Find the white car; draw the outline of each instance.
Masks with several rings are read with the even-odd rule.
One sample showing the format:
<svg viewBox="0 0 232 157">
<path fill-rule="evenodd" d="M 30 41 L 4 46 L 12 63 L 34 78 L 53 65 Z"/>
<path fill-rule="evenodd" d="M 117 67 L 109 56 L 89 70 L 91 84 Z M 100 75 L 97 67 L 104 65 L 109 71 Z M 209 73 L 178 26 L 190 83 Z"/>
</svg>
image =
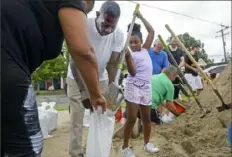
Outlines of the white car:
<svg viewBox="0 0 232 157">
<path fill-rule="evenodd" d="M 224 64 L 220 65 L 212 66 L 210 67 L 205 69 L 204 72 L 213 79 L 219 76 L 219 75 L 224 69 L 228 64 Z"/>
</svg>

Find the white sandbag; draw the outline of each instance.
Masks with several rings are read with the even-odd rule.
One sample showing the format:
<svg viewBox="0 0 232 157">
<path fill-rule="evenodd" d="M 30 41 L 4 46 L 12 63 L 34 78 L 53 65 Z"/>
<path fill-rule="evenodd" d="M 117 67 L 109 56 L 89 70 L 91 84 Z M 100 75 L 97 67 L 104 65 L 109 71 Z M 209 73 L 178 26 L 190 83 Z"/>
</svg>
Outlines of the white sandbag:
<svg viewBox="0 0 232 157">
<path fill-rule="evenodd" d="M 112 142 L 112 138 L 114 129 L 115 119 L 115 114 L 112 112 L 108 110 L 102 114 L 102 109 L 100 105 L 97 110 L 94 111 L 94 113 L 91 113 L 90 118 L 90 125 L 88 134 L 87 143 L 86 157 L 109 157 L 110 155 L 110 151 Z"/>
<path fill-rule="evenodd" d="M 48 132 L 50 133 L 55 130 L 57 129 L 58 112 L 54 107 L 55 107 L 56 103 L 57 102 L 51 102 L 48 104 L 49 106 L 48 110 L 47 108 L 47 113 L 49 120 L 49 127 Z"/>
<path fill-rule="evenodd" d="M 48 122 L 48 118 L 47 113 L 45 109 L 45 104 L 44 106 L 38 107 L 38 112 L 40 125 L 41 129 L 44 139 L 46 139 L 48 136 L 48 131 L 49 127 L 48 124 L 49 126 Z"/>
<path fill-rule="evenodd" d="M 175 115 L 171 112 L 167 113 L 169 114 L 164 114 L 161 118 L 162 122 L 167 123 L 168 123 L 174 120 L 175 119 Z"/>
<path fill-rule="evenodd" d="M 85 127 L 89 127 L 90 123 L 90 109 L 85 109 L 83 121 L 83 126 Z"/>
</svg>

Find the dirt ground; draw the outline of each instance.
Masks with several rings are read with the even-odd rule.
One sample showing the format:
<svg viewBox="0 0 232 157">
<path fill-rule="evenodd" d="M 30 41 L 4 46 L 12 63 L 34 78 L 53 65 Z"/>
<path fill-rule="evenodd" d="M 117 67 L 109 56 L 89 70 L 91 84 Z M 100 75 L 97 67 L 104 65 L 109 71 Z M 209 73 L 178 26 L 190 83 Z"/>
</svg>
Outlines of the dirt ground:
<svg viewBox="0 0 232 157">
<path fill-rule="evenodd" d="M 205 118 L 200 118 L 201 114 L 199 107 L 194 102 L 191 104 L 186 104 L 186 112 L 180 116 L 174 121 L 171 123 L 158 126 L 152 129 L 151 142 L 155 144 L 160 150 L 160 152 L 156 154 L 150 154 L 143 151 L 143 136 L 141 135 L 136 139 L 132 139 L 130 143 L 132 149 L 137 157 L 143 157 L 147 156 L 152 157 L 229 157 L 231 156 L 227 138 L 227 130 L 228 126 L 231 121 L 231 110 L 220 112 L 217 111 L 215 107 L 221 105 L 220 101 L 209 86 L 200 94 L 199 99 L 204 108 L 211 110 L 211 112 Z M 42 157 L 68 157 L 68 122 L 64 122 L 54 133 L 52 138 L 45 140 L 44 150 Z M 214 83 L 224 99 L 225 103 L 231 103 L 231 63 L 228 66 Z M 121 157 L 121 151 L 122 139 L 113 139 L 111 153 L 111 157 Z M 88 130 L 85 127 L 83 135 L 84 135 L 83 144 L 85 149 Z"/>
</svg>

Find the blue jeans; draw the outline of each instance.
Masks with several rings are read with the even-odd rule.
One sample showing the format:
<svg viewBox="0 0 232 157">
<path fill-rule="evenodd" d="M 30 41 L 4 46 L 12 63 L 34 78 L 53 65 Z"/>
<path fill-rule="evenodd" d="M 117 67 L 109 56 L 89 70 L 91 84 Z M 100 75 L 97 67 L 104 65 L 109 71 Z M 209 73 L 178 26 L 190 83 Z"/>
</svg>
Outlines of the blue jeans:
<svg viewBox="0 0 232 157">
<path fill-rule="evenodd" d="M 231 122 L 229 127 L 228 130 L 228 135 L 229 143 L 231 150 L 232 153 L 232 122 Z"/>
</svg>

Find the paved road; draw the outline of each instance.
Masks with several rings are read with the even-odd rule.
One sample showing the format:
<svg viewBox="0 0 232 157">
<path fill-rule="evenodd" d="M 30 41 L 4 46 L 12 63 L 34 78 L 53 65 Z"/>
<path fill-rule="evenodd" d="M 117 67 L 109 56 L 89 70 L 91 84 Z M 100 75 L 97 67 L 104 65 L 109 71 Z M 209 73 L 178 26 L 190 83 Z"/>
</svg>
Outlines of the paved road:
<svg viewBox="0 0 232 157">
<path fill-rule="evenodd" d="M 54 101 L 56 102 L 56 106 L 61 106 L 68 105 L 68 99 L 66 95 L 49 95 L 47 96 L 36 96 L 37 104 L 40 105 L 42 101 L 43 103 L 43 101 L 48 102 Z"/>
</svg>

